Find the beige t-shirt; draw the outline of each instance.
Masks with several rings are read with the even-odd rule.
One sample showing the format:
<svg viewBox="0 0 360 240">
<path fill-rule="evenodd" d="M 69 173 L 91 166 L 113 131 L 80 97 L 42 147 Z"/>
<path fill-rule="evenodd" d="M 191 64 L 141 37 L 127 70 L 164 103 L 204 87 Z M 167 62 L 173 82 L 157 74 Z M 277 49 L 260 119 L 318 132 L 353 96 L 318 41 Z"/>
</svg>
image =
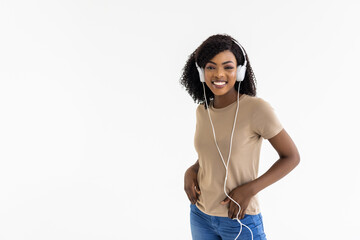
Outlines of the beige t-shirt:
<svg viewBox="0 0 360 240">
<path fill-rule="evenodd" d="M 233 136 L 231 155 L 228 167 L 228 174 L 226 188 L 227 194 L 238 186 L 258 178 L 258 171 L 260 151 L 263 138 L 268 139 L 273 137 L 279 133 L 283 128 L 273 109 L 269 103 L 260 98 L 242 94 L 239 100 L 239 107 L 235 129 Z M 225 199 L 224 186 L 225 176 L 226 170 L 214 141 L 213 133 L 207 110 L 204 108 L 204 104 L 199 104 L 196 110 L 196 129 L 194 139 L 194 145 L 198 155 L 199 164 L 198 179 L 198 183 L 201 191 L 196 206 L 204 213 L 215 216 L 228 217 L 228 205 L 223 205 L 219 203 Z M 213 108 L 212 100 L 209 104 L 209 109 L 212 121 L 214 126 L 217 143 L 226 165 L 228 158 L 231 134 L 237 106 L 237 101 L 223 108 Z M 251 200 L 245 214 L 258 214 L 260 211 L 257 194 Z"/>
</svg>

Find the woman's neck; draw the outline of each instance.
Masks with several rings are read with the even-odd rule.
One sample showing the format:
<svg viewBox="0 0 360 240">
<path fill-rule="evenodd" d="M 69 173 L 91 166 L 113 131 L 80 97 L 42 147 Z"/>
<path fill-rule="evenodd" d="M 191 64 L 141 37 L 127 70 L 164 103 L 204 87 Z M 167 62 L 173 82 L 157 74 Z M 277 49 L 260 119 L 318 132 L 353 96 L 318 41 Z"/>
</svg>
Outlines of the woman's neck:
<svg viewBox="0 0 360 240">
<path fill-rule="evenodd" d="M 223 108 L 237 101 L 237 93 L 234 88 L 234 91 L 229 92 L 224 95 L 219 95 L 221 96 L 216 95 L 214 96 L 214 100 L 213 107 L 216 108 Z M 240 98 L 242 94 L 239 94 L 239 98 Z"/>
</svg>

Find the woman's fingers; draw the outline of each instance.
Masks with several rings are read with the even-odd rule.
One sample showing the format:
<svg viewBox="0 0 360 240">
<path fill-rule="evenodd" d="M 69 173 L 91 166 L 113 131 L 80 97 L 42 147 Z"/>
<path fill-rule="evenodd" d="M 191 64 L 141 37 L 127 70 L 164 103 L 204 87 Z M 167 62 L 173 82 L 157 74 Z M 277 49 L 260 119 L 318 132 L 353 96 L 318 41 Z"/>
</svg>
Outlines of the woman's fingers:
<svg viewBox="0 0 360 240">
<path fill-rule="evenodd" d="M 243 219 L 245 215 L 245 210 L 241 210 L 240 215 L 240 219 Z"/>
<path fill-rule="evenodd" d="M 195 190 L 198 195 L 202 194 L 201 193 L 200 189 L 199 189 L 198 185 L 195 185 Z"/>
<path fill-rule="evenodd" d="M 189 190 L 190 193 L 187 192 L 188 196 L 189 199 L 192 204 L 195 204 L 196 203 L 198 199 L 198 195 L 202 194 L 201 193 L 200 190 L 199 190 L 197 185 L 195 185 L 191 190 L 190 192 Z"/>
<path fill-rule="evenodd" d="M 195 204 L 198 198 L 198 194 L 199 194 L 196 188 L 196 184 L 192 189 L 192 192 L 193 204 Z"/>
<path fill-rule="evenodd" d="M 229 204 L 228 213 L 228 217 L 232 219 L 237 219 L 235 218 L 242 219 L 245 217 L 245 211 L 246 209 L 241 207 L 240 205 L 240 212 L 239 212 L 239 207 L 234 202 L 230 201 Z M 238 211 L 239 213 L 239 215 L 238 216 Z"/>
<path fill-rule="evenodd" d="M 191 188 L 186 190 L 186 193 L 190 202 L 193 204 L 195 204 L 197 200 L 197 191 L 195 190 L 195 186 Z"/>
<path fill-rule="evenodd" d="M 186 192 L 188 198 L 191 203 L 191 198 L 189 194 Z"/>
<path fill-rule="evenodd" d="M 229 210 L 228 214 L 229 218 L 234 219 L 238 218 L 236 217 L 240 218 L 241 218 L 240 215 L 241 217 L 242 208 L 239 214 L 239 217 L 237 215 L 239 211 L 239 207 L 233 202 L 231 201 L 229 205 Z"/>
<path fill-rule="evenodd" d="M 231 201 L 229 205 L 229 213 L 228 211 L 229 218 L 233 219 L 236 218 L 236 213 L 237 215 L 236 208 L 235 209 L 236 205 Z"/>
<path fill-rule="evenodd" d="M 197 203 L 198 195 L 200 195 L 200 191 L 197 180 L 197 175 L 193 172 L 188 170 L 185 172 L 184 181 L 184 189 L 188 197 L 189 201 L 193 204 Z"/>
<path fill-rule="evenodd" d="M 191 203 L 194 204 L 195 204 L 196 201 L 194 199 L 191 195 L 187 193 L 188 198 Z"/>
</svg>

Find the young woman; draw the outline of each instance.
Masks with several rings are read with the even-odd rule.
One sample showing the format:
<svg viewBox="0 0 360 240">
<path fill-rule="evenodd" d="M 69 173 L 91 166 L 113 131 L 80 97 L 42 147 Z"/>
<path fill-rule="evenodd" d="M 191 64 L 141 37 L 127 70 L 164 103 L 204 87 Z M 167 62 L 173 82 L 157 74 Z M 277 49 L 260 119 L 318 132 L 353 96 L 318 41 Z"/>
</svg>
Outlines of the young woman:
<svg viewBox="0 0 360 240">
<path fill-rule="evenodd" d="M 263 226 L 257 195 L 260 191 L 282 178 L 296 167 L 301 159 L 294 143 L 283 127 L 270 104 L 261 98 L 256 97 L 256 81 L 246 51 L 230 35 L 212 35 L 200 45 L 190 56 L 184 68 L 180 82 L 198 105 L 196 112 L 196 130 L 194 140 L 194 145 L 198 155 L 198 160 L 185 172 L 184 181 L 184 189 L 190 201 L 190 218 L 192 238 L 196 240 L 207 240 L 222 239 L 226 240 L 241 239 L 266 239 Z M 279 155 L 279 159 L 262 175 L 258 177 L 258 170 L 261 145 L 263 139 L 267 139 Z"/>
</svg>

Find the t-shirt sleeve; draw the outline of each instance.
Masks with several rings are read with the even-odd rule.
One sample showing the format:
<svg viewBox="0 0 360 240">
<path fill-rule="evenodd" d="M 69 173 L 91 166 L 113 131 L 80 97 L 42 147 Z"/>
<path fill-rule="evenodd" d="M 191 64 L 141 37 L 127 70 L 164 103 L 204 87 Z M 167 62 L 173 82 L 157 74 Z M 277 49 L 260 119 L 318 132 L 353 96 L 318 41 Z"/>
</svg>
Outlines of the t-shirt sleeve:
<svg viewBox="0 0 360 240">
<path fill-rule="evenodd" d="M 253 110 L 252 126 L 255 133 L 256 133 L 265 139 L 269 139 L 277 135 L 283 128 L 283 127 L 275 112 L 274 108 L 266 101 L 260 98 L 258 98 Z"/>
</svg>

